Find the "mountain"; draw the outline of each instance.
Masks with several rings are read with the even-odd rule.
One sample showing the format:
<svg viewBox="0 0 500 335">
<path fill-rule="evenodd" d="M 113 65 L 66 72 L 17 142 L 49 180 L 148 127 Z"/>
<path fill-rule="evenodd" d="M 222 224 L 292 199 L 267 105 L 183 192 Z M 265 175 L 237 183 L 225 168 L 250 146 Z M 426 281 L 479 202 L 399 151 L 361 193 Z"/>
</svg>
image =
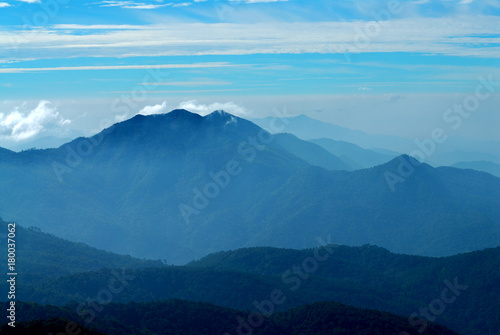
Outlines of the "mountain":
<svg viewBox="0 0 500 335">
<path fill-rule="evenodd" d="M 305 247 L 318 236 L 325 238 L 331 235 L 331 243 L 358 245 L 368 243 L 382 246 L 396 252 L 424 255 L 446 255 L 480 249 L 479 245 L 494 247 L 499 245 L 498 203 L 500 194 L 497 190 L 499 179 L 487 174 L 449 168 L 433 168 L 428 165 L 419 163 L 407 156 L 401 156 L 385 164 L 372 168 L 348 173 L 330 172 L 311 167 L 299 172 L 274 194 L 266 195 L 253 210 L 252 221 L 261 223 L 262 230 L 258 231 L 260 244 L 297 248 Z M 270 214 L 258 215 L 264 212 L 267 204 L 276 200 L 287 206 L 277 206 Z M 476 241 L 468 240 L 469 236 L 476 236 Z M 290 231 L 302 233 L 290 235 Z"/>
<path fill-rule="evenodd" d="M 342 141 L 351 143 L 361 147 L 370 149 L 379 147 L 401 153 L 408 152 L 414 149 L 415 145 L 410 140 L 394 136 L 373 134 L 368 134 L 358 130 L 354 130 L 329 123 L 323 122 L 309 117 L 305 115 L 301 115 L 293 117 L 285 117 L 280 119 L 284 127 L 284 132 L 290 133 L 304 140 L 310 140 L 322 138 L 326 138 L 338 141 Z M 267 117 L 259 119 L 252 119 L 250 120 L 264 129 L 272 132 L 273 117 Z"/>
<path fill-rule="evenodd" d="M 405 334 L 418 335 L 418 328 L 409 324 L 406 318 L 382 312 L 355 308 L 336 303 L 320 303 L 295 309 L 285 312 L 270 314 L 268 318 L 258 314 L 224 308 L 204 303 L 171 300 L 151 303 L 109 304 L 93 318 L 87 317 L 88 324 L 97 330 L 86 333 L 94 334 L 121 335 L 164 334 L 193 335 L 240 334 L 283 335 L 308 334 Z M 83 322 L 74 311 L 75 305 L 57 309 L 50 306 L 28 305 L 21 303 L 20 313 L 29 312 L 30 318 L 45 317 L 48 321 L 21 322 L 21 332 L 13 331 L 7 326 L 2 327 L 2 333 L 11 334 L 42 334 L 38 326 L 46 330 L 60 329 L 65 335 L 64 326 L 69 325 L 81 331 L 77 324 Z M 457 335 L 459 334 L 437 324 L 429 323 L 425 329 L 427 335 Z M 66 315 L 67 321 L 54 319 L 59 315 Z M 32 329 L 38 332 L 31 333 L 24 331 Z"/>
<path fill-rule="evenodd" d="M 92 301 L 98 299 L 102 302 L 104 292 L 115 280 L 113 292 L 108 298 L 114 303 L 148 303 L 164 299 L 178 299 L 203 302 L 240 310 L 254 310 L 271 297 L 271 293 L 279 290 L 287 300 L 274 306 L 274 312 L 281 312 L 316 302 L 335 301 L 359 308 L 381 310 L 408 317 L 417 313 L 418 318 L 428 318 L 465 334 L 476 335 L 490 335 L 498 334 L 500 327 L 496 317 L 500 312 L 499 296 L 500 290 L 496 283 L 500 280 L 500 247 L 442 258 L 434 258 L 394 254 L 385 249 L 373 246 L 351 247 L 332 245 L 327 245 L 313 249 L 296 250 L 271 248 L 248 248 L 212 254 L 184 266 L 176 266 L 130 269 L 104 269 L 97 271 L 77 273 L 56 277 L 48 274 L 43 278 L 25 278 L 19 282 L 17 299 L 21 301 L 31 301 L 42 304 L 61 305 L 76 301 L 80 306 L 79 310 L 84 310 L 86 306 L 95 310 L 108 307 L 107 303 L 93 307 Z M 435 299 L 444 299 L 444 309 L 433 307 L 430 316 L 423 314 L 431 303 L 442 304 Z M 44 318 L 69 316 L 62 314 L 40 316 Z"/>
<path fill-rule="evenodd" d="M 395 153 L 393 154 L 384 154 L 371 150 L 362 148 L 354 144 L 342 141 L 337 141 L 326 138 L 310 140 L 310 142 L 314 143 L 324 148 L 334 155 L 357 169 L 368 168 L 383 164 L 393 159 L 399 155 Z"/>
<path fill-rule="evenodd" d="M 494 162 L 484 161 L 474 161 L 470 162 L 459 162 L 452 165 L 452 167 L 463 169 L 472 169 L 474 170 L 486 172 L 498 177 L 500 177 L 500 164 L 492 163 Z"/>
<path fill-rule="evenodd" d="M 109 298 L 115 303 L 143 302 L 148 303 L 162 299 L 179 299 L 204 302 L 242 310 L 255 309 L 255 303 L 269 299 L 270 293 L 279 289 L 286 297 L 286 301 L 274 307 L 276 312 L 317 302 L 336 301 L 360 308 L 376 309 L 407 316 L 417 312 L 438 297 L 446 287 L 454 287 L 457 295 L 452 304 L 446 303 L 446 309 L 436 317 L 436 321 L 465 334 L 477 335 L 498 334 L 500 326 L 495 320 L 500 311 L 498 300 L 500 293 L 497 283 L 500 279 L 500 247 L 442 258 L 434 258 L 393 254 L 385 249 L 373 246 L 354 247 L 327 245 L 313 249 L 298 250 L 269 248 L 249 248 L 212 254 L 183 266 L 165 266 L 160 262 L 138 260 L 93 249 L 80 243 L 65 241 L 32 228 L 28 229 L 16 225 L 16 258 L 18 277 L 16 288 L 16 301 L 31 301 L 36 303 L 56 305 L 100 299 L 106 290 L 112 287 L 113 293 Z M 35 319 L 70 318 L 65 313 L 40 315 Z M 23 311 L 17 315 L 33 316 L 32 312 Z M 0 289 L 8 292 L 5 281 Z"/>
<path fill-rule="evenodd" d="M 16 257 L 18 272 L 23 276 L 23 280 L 28 281 L 36 281 L 48 276 L 52 279 L 57 277 L 75 273 L 94 271 L 106 268 L 125 268 L 132 269 L 152 267 L 161 267 L 165 265 L 160 261 L 141 260 L 128 256 L 119 255 L 93 248 L 81 243 L 67 241 L 50 234 L 44 233 L 36 228 L 25 228 L 17 224 L 15 228 L 16 253 Z M 3 238 L 0 241 L 0 249 L 7 250 L 7 240 Z M 2 231 L 7 231 L 7 223 L 0 218 L 0 227 Z M 7 254 L 1 254 L 0 259 L 7 263 Z"/>
<path fill-rule="evenodd" d="M 431 302 L 440 297 L 451 282 L 462 290 L 454 301 L 447 306 L 434 320 L 462 333 L 480 335 L 500 333 L 500 324 L 496 315 L 500 314 L 500 305 L 498 301 L 500 290 L 496 284 L 500 279 L 500 247 L 442 258 L 433 258 L 393 254 L 384 249 L 373 246 L 365 246 L 357 248 L 331 245 L 319 249 L 295 250 L 268 248 L 249 248 L 216 253 L 189 264 L 189 266 L 218 271 L 234 271 L 269 277 L 277 277 L 288 284 L 287 296 L 299 294 L 315 299 L 334 300 L 358 307 L 379 309 L 402 315 L 411 315 L 416 312 L 425 310 Z M 318 261 L 313 271 L 307 271 L 312 258 Z M 326 260 L 317 260 L 324 255 L 330 255 Z M 297 284 L 297 289 L 289 293 Z"/>
<path fill-rule="evenodd" d="M 29 150 L 35 148 L 39 149 L 56 148 L 70 141 L 76 137 L 81 136 L 81 132 L 71 131 L 71 137 L 63 137 L 49 136 L 39 137 L 34 139 L 26 140 L 16 143 L 6 143 L 9 149 L 15 151 Z"/>
<path fill-rule="evenodd" d="M 436 166 L 455 166 L 455 164 L 467 162 L 480 162 L 484 161 L 491 162 L 495 164 L 500 164 L 500 160 L 499 156 L 490 153 L 486 153 L 474 151 L 455 150 L 436 154 L 429 158 L 431 163 Z"/>
<path fill-rule="evenodd" d="M 375 244 L 396 252 L 440 256 L 500 245 L 500 179 L 484 173 L 451 168 L 433 168 L 403 155 L 383 165 L 351 172 L 324 169 L 310 164 L 303 158 L 307 150 L 298 139 L 287 137 L 285 147 L 281 136 L 274 137 L 251 122 L 220 111 L 203 117 L 184 110 L 177 110 L 167 114 L 135 117 L 117 124 L 90 138 L 79 138 L 56 149 L 33 150 L 16 153 L 7 152 L 7 159 L 0 160 L 0 205 L 2 217 L 26 226 L 35 226 L 58 236 L 112 252 L 154 259 L 164 259 L 171 264 L 181 264 L 215 251 L 262 245 L 292 248 L 304 248 L 316 245 L 316 237 L 332 236 L 331 242 L 350 245 Z"/>
<path fill-rule="evenodd" d="M 275 134 L 273 138 L 273 143 L 285 150 L 303 159 L 311 165 L 322 167 L 329 170 L 354 170 L 353 166 L 347 161 L 338 155 L 324 147 L 319 143 L 302 141 L 293 135 L 285 133 L 278 134 Z M 383 162 L 389 161 L 388 159 Z"/>
<path fill-rule="evenodd" d="M 426 148 L 422 150 L 422 143 L 427 143 L 432 139 L 431 127 L 428 136 L 411 139 L 388 135 L 368 134 L 358 130 L 354 130 L 317 120 L 304 115 L 292 117 L 286 117 L 278 119 L 271 117 L 250 120 L 268 131 L 279 129 L 279 132 L 287 132 L 305 140 L 311 140 L 323 138 L 351 143 L 366 149 L 379 152 L 382 150 L 394 157 L 396 152 L 424 156 L 426 162 L 434 166 L 449 165 L 463 161 L 485 160 L 500 164 L 500 142 L 494 141 L 473 140 L 452 134 L 445 134 L 445 140 L 440 143 L 435 143 L 432 149 Z M 276 127 L 275 124 L 282 124 L 282 127 Z"/>
<path fill-rule="evenodd" d="M 359 309 L 346 309 L 344 305 L 332 303 L 324 302 L 302 307 L 277 315 L 278 324 L 282 323 L 286 324 L 285 328 L 290 330 L 289 334 L 314 334 L 318 335 L 327 334 L 401 334 L 419 334 L 424 331 L 428 334 L 453 333 L 458 334 L 447 329 L 439 325 L 429 323 L 415 327 L 409 323 L 407 318 L 402 317 L 396 318 L 391 314 L 378 311 L 371 311 L 367 312 Z"/>
<path fill-rule="evenodd" d="M 7 149 L 3 148 L 0 147 L 0 158 L 3 162 L 3 160 L 11 159 L 15 154 L 16 153 L 12 151 Z"/>
<path fill-rule="evenodd" d="M 47 320 L 35 320 L 18 323 L 16 322 L 15 328 L 5 324 L 0 330 L 1 334 L 10 335 L 31 335 L 64 334 L 68 334 L 68 330 L 71 332 L 75 331 L 79 334 L 90 335 L 107 335 L 100 332 L 90 330 L 75 322 L 55 317 Z"/>
<path fill-rule="evenodd" d="M 204 117 L 180 109 L 164 115 L 138 116 L 124 122 L 116 124 L 91 138 L 79 138 L 57 149 L 33 150 L 18 153 L 10 160 L 0 162 L 0 201 L 3 217 L 14 218 L 22 224 L 37 226 L 50 233 L 107 250 L 141 257 L 166 258 L 170 262 L 187 261 L 210 250 L 219 250 L 227 242 L 236 247 L 242 244 L 241 240 L 226 238 L 242 231 L 239 227 L 218 230 L 224 233 L 215 236 L 209 233 L 218 229 L 208 222 L 215 219 L 221 227 L 237 221 L 246 205 L 256 202 L 261 192 L 271 192 L 281 185 L 296 169 L 308 166 L 305 161 L 281 149 L 266 144 L 270 136 L 252 123 L 222 112 L 216 112 Z M 214 239 L 224 243 L 219 246 L 213 245 Z M 213 192 L 220 193 L 215 199 L 211 199 Z M 228 202 L 235 205 L 228 209 Z M 14 189 L 18 191 L 5 193 Z"/>
</svg>

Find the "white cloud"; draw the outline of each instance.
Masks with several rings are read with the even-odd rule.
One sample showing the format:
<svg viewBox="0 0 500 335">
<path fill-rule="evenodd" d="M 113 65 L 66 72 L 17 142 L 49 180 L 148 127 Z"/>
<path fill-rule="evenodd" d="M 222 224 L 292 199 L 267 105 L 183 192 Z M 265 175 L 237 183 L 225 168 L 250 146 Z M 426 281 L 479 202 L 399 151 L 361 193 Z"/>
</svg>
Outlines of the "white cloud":
<svg viewBox="0 0 500 335">
<path fill-rule="evenodd" d="M 230 64 L 219 62 L 215 62 L 213 63 L 205 63 L 183 64 L 171 64 L 149 65 L 135 65 L 113 66 L 91 66 L 69 67 L 58 67 L 36 68 L 0 68 L 0 73 L 16 73 L 37 72 L 60 71 L 74 71 L 97 70 L 118 70 L 131 69 L 135 70 L 150 69 L 174 69 L 185 68 L 189 69 L 196 68 L 205 68 L 226 67 L 235 66 Z"/>
<path fill-rule="evenodd" d="M 263 3 L 280 2 L 286 2 L 289 0 L 228 0 L 231 2 L 236 2 L 252 4 L 255 3 Z"/>
<path fill-rule="evenodd" d="M 11 6 L 9 3 L 1 2 L 0 3 L 0 8 L 9 7 Z"/>
<path fill-rule="evenodd" d="M 111 1 L 103 1 L 99 3 L 98 4 L 102 7 L 119 7 L 129 9 L 154 9 L 164 7 L 168 5 L 169 4 L 157 4 L 159 5 L 140 3 L 132 1 L 115 1 L 109 0 Z"/>
<path fill-rule="evenodd" d="M 162 104 L 158 104 L 150 106 L 145 106 L 144 108 L 140 110 L 138 114 L 144 115 L 148 115 L 165 113 L 167 108 L 167 103 L 165 100 Z"/>
<path fill-rule="evenodd" d="M 18 1 L 32 4 L 35 3 L 39 3 L 42 1 L 38 0 L 16 0 Z"/>
<path fill-rule="evenodd" d="M 188 2 L 185 2 L 181 3 L 177 3 L 172 5 L 172 7 L 186 7 L 191 5 L 193 3 Z"/>
<path fill-rule="evenodd" d="M 190 87 L 211 86 L 225 86 L 233 84 L 231 83 L 233 82 L 219 81 L 212 80 L 214 81 L 184 81 L 172 82 L 150 83 L 141 83 L 141 85 L 150 86 L 167 86 L 186 87 Z"/>
<path fill-rule="evenodd" d="M 177 23 L 169 25 L 125 26 L 89 26 L 89 30 L 81 32 L 87 26 L 54 26 L 43 29 L 35 29 L 17 33 L 0 31 L 0 50 L 7 51 L 16 49 L 16 58 L 59 58 L 69 55 L 73 57 L 106 57 L 216 55 L 244 55 L 253 54 L 350 53 L 397 52 L 438 54 L 445 55 L 488 57 L 493 58 L 500 57 L 499 37 L 500 17 L 467 15 L 448 18 L 396 18 L 386 21 L 304 22 L 256 23 L 252 24 L 222 23 Z"/>
<path fill-rule="evenodd" d="M 155 9 L 168 6 L 175 7 L 184 7 L 189 6 L 192 4 L 191 2 L 173 3 L 170 2 L 165 4 L 149 4 L 141 2 L 132 1 L 112 0 L 107 0 L 96 3 L 101 7 L 118 7 L 128 9 Z M 162 1 L 157 1 L 160 2 Z"/>
<path fill-rule="evenodd" d="M 115 123 L 116 122 L 121 122 L 126 120 L 128 115 L 129 114 L 125 113 L 123 114 L 119 114 L 114 116 Z"/>
<path fill-rule="evenodd" d="M 188 100 L 190 101 L 181 102 L 177 108 L 187 110 L 191 112 L 199 114 L 203 116 L 207 115 L 217 110 L 222 110 L 228 113 L 238 116 L 244 117 L 249 115 L 249 111 L 244 107 L 240 106 L 233 102 L 223 102 L 225 103 L 216 102 L 208 105 L 206 104 L 198 104 L 196 100 Z"/>
<path fill-rule="evenodd" d="M 17 107 L 11 112 L 7 114 L 0 113 L 0 136 L 2 139 L 6 139 L 14 141 L 20 141 L 32 138 L 44 131 L 47 126 L 64 126 L 70 123 L 70 120 L 65 119 L 57 112 L 56 107 L 52 105 L 49 101 L 42 100 L 38 104 L 36 108 L 28 112 L 21 112 L 19 107 Z"/>
</svg>

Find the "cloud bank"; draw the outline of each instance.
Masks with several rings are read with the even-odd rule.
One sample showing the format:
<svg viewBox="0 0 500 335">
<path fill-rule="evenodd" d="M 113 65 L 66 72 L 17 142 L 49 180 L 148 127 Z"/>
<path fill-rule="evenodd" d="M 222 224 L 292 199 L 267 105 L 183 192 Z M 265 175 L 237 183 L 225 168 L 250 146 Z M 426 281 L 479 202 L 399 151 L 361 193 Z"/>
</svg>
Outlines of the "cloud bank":
<svg viewBox="0 0 500 335">
<path fill-rule="evenodd" d="M 215 102 L 209 105 L 205 104 L 200 104 L 195 100 L 191 100 L 180 103 L 177 108 L 187 110 L 191 112 L 199 114 L 203 116 L 207 115 L 217 110 L 222 110 L 228 113 L 238 116 L 244 117 L 249 115 L 249 111 L 244 107 L 240 106 L 233 102 Z"/>
<path fill-rule="evenodd" d="M 49 101 L 43 100 L 38 103 L 37 107 L 28 112 L 21 112 L 19 107 L 17 107 L 11 112 L 7 114 L 0 113 L 0 137 L 3 139 L 14 141 L 16 142 L 33 138 L 44 131 L 47 127 L 56 126 L 60 127 L 69 124 L 70 120 L 63 118 L 57 111 L 56 107 L 52 105 Z"/>
<path fill-rule="evenodd" d="M 195 100 L 188 100 L 180 103 L 175 107 L 169 107 L 168 103 L 164 101 L 160 104 L 150 105 L 146 106 L 140 110 L 137 114 L 144 115 L 149 115 L 167 113 L 174 109 L 184 109 L 190 112 L 198 114 L 204 116 L 209 114 L 217 110 L 223 110 L 228 113 L 238 116 L 244 117 L 248 117 L 250 115 L 250 111 L 246 108 L 233 102 L 215 102 L 208 104 L 199 103 Z"/>
<path fill-rule="evenodd" d="M 138 114 L 147 116 L 148 115 L 159 114 L 167 112 L 167 103 L 165 100 L 162 104 L 158 104 L 150 106 L 146 106 L 140 110 Z"/>
</svg>

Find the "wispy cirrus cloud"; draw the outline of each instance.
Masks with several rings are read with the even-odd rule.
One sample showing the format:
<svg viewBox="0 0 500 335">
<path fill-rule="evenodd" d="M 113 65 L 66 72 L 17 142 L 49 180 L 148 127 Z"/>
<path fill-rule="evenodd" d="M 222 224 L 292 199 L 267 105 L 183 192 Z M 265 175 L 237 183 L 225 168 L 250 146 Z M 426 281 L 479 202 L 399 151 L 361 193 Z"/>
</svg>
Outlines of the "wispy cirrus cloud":
<svg viewBox="0 0 500 335">
<path fill-rule="evenodd" d="M 230 2 L 241 3 L 253 4 L 256 3 L 263 3 L 280 2 L 286 2 L 290 0 L 229 0 Z"/>
<path fill-rule="evenodd" d="M 139 2 L 131 1 L 115 1 L 109 0 L 111 1 L 104 1 L 96 3 L 98 5 L 102 7 L 117 7 L 129 9 L 154 9 L 164 7 L 168 5 L 166 4 L 148 4 Z"/>
<path fill-rule="evenodd" d="M 237 66 L 222 62 L 215 62 L 213 63 L 205 63 L 183 64 L 170 64 L 148 65 L 133 65 L 111 66 L 88 66 L 66 67 L 56 67 L 34 68 L 0 68 L 0 73 L 17 73 L 40 72 L 63 71 L 79 71 L 102 70 L 136 70 L 159 69 L 186 69 L 205 68 L 226 67 Z"/>
<path fill-rule="evenodd" d="M 53 26 L 49 29 L 28 31 L 19 36 L 11 32 L 0 32 L 0 59 L 7 56 L 10 49 L 15 50 L 18 58 L 58 58 L 68 54 L 74 57 L 109 57 L 223 55 L 326 53 L 372 53 L 385 52 L 423 53 L 460 56 L 468 56 L 496 58 L 500 56 L 500 18 L 492 16 L 462 16 L 454 18 L 417 18 L 395 19 L 378 23 L 376 21 L 332 22 L 235 24 L 221 23 L 180 23 L 173 25 L 115 26 L 92 26 L 76 25 Z M 379 34 L 367 37 L 366 29 L 368 24 L 379 24 Z"/>
<path fill-rule="evenodd" d="M 190 2 L 174 3 L 171 2 L 167 3 L 162 3 L 162 1 L 156 1 L 156 3 L 148 3 L 132 1 L 124 0 L 106 0 L 100 2 L 94 3 L 101 7 L 118 7 L 126 9 L 155 9 L 165 7 L 184 7 L 189 6 L 193 3 Z"/>
<path fill-rule="evenodd" d="M 233 84 L 231 82 L 223 81 L 178 81 L 176 82 L 172 81 L 172 82 L 150 83 L 141 83 L 141 85 L 150 86 L 165 86 L 186 87 L 190 87 L 211 86 L 225 86 Z"/>
</svg>

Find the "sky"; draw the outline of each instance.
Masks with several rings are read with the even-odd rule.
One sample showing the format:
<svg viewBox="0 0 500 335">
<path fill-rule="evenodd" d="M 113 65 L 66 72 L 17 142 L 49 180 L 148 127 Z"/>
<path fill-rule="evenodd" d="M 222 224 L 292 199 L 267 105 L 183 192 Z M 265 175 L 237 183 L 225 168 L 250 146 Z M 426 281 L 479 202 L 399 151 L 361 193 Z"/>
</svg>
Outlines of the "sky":
<svg viewBox="0 0 500 335">
<path fill-rule="evenodd" d="M 91 0 L 0 0 L 0 146 L 8 148 L 18 143 L 46 136 L 70 137 L 95 133 L 110 123 L 124 120 L 138 114 L 164 113 L 176 108 L 184 108 L 204 115 L 218 108 L 245 118 L 263 117 L 281 112 L 292 116 L 302 114 L 327 122 L 371 133 L 389 134 L 414 139 L 428 137 L 432 130 L 442 124 L 447 110 L 471 100 L 486 80 L 488 97 L 480 101 L 455 134 L 464 138 L 498 141 L 500 122 L 500 0 L 414 0 L 410 1 L 348 0 L 344 1 L 260 0 L 200 0 L 178 1 L 154 0 L 135 1 Z"/>
</svg>

